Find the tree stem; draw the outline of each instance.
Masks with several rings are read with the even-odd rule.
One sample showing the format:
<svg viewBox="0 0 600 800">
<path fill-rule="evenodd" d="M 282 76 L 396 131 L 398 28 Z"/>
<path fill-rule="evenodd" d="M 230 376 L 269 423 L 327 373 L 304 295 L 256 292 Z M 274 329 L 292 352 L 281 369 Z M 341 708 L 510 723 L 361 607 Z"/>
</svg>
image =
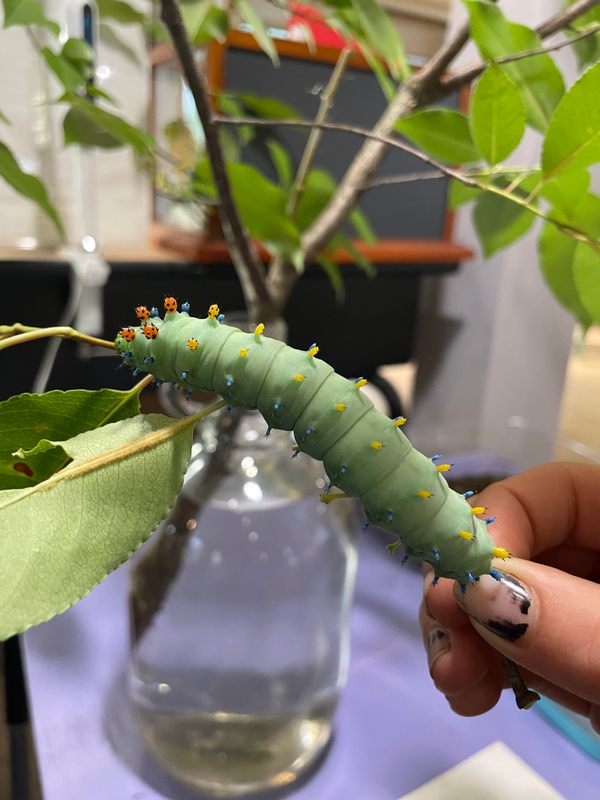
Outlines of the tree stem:
<svg viewBox="0 0 600 800">
<path fill-rule="evenodd" d="M 45 328 L 33 328 L 16 323 L 14 326 L 0 326 L 0 350 L 6 349 L 10 347 L 41 339 L 53 337 L 59 337 L 89 344 L 110 349 L 116 348 L 114 342 L 105 340 L 85 334 L 70 327 L 64 326 L 60 326 Z"/>
<path fill-rule="evenodd" d="M 197 68 L 192 50 L 176 0 L 161 0 L 161 17 L 170 33 L 181 67 L 194 101 L 198 115 L 204 131 L 207 152 L 220 200 L 219 211 L 221 223 L 240 282 L 250 317 L 269 319 L 275 315 L 274 304 L 266 283 L 264 268 L 244 229 L 234 198 L 219 137 L 218 129 L 214 122 L 204 75 Z"/>
</svg>

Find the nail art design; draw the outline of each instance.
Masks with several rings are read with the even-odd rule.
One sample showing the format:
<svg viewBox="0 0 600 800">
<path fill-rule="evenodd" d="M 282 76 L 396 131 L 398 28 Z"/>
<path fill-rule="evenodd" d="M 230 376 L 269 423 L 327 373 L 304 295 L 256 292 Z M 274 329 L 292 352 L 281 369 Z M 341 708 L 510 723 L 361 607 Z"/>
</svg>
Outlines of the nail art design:
<svg viewBox="0 0 600 800">
<path fill-rule="evenodd" d="M 515 642 L 523 636 L 529 627 L 530 621 L 531 596 L 527 588 L 511 575 L 496 569 L 494 577 L 488 575 L 482 576 L 476 585 L 463 594 L 455 593 L 458 601 L 465 611 L 488 630 L 508 641 Z"/>
</svg>

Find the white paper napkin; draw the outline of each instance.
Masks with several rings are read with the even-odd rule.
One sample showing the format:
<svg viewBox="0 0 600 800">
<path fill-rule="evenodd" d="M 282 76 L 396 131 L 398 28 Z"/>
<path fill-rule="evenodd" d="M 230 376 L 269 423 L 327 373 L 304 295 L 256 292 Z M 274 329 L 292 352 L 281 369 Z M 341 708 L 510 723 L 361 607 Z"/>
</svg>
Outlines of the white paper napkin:
<svg viewBox="0 0 600 800">
<path fill-rule="evenodd" d="M 503 742 L 498 741 L 478 752 L 461 763 L 415 790 L 403 796 L 400 800 L 464 800 L 469 797 L 478 800 L 533 800 L 566 800 L 537 773 L 521 759 Z"/>
</svg>

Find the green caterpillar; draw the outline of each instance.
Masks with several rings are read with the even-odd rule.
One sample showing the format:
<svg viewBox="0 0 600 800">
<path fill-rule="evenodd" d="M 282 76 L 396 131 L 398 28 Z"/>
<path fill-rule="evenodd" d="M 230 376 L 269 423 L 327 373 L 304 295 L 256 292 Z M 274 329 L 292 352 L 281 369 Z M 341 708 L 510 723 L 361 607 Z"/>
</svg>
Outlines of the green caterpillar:
<svg viewBox="0 0 600 800">
<path fill-rule="evenodd" d="M 224 324 L 217 305 L 211 305 L 205 320 L 190 316 L 187 302 L 178 311 L 176 298 L 166 297 L 164 319 L 142 305 L 135 310 L 141 325 L 121 328 L 115 344 L 125 363 L 137 371 L 152 373 L 157 380 L 177 383 L 185 391 L 215 391 L 231 405 L 260 410 L 270 429 L 293 430 L 298 449 L 323 462 L 332 485 L 342 492 L 323 496 L 326 502 L 336 497 L 355 496 L 362 500 L 368 521 L 400 537 L 389 548 L 403 544 L 406 554 L 431 563 L 436 576 L 456 579 L 463 588 L 482 574 L 496 575 L 491 565 L 492 557 L 508 558 L 508 550 L 494 546 L 486 526 L 494 518 L 479 519 L 485 509 L 469 506 L 464 497 L 450 489 L 442 474 L 450 465 L 439 464 L 415 450 L 399 428 L 406 421 L 403 417 L 392 420 L 378 411 L 361 389 L 366 380 L 351 381 L 335 373 L 330 365 L 316 357 L 319 348 L 315 345 L 302 352 L 263 335 L 265 325 L 260 323 L 251 334 Z"/>
</svg>

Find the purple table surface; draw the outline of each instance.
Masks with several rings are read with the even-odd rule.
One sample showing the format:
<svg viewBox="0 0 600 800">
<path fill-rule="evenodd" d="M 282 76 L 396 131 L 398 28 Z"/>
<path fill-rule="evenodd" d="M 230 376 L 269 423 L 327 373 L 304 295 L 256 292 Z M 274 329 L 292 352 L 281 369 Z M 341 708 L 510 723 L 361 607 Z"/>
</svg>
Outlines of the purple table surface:
<svg viewBox="0 0 600 800">
<path fill-rule="evenodd" d="M 420 571 L 399 565 L 385 550 L 383 539 L 377 532 L 363 535 L 352 623 L 352 652 L 348 682 L 338 710 L 335 740 L 314 774 L 286 791 L 290 800 L 395 800 L 496 740 L 503 741 L 568 799 L 599 797 L 600 763 L 588 757 L 534 711 L 520 712 L 507 691 L 495 709 L 480 718 L 456 717 L 430 680 L 417 621 L 422 581 Z M 198 800 L 199 795 L 176 784 L 146 755 L 136 733 L 127 699 L 125 678 L 128 644 L 126 599 L 127 569 L 123 567 L 67 613 L 25 634 L 26 670 L 44 800 Z"/>
</svg>

